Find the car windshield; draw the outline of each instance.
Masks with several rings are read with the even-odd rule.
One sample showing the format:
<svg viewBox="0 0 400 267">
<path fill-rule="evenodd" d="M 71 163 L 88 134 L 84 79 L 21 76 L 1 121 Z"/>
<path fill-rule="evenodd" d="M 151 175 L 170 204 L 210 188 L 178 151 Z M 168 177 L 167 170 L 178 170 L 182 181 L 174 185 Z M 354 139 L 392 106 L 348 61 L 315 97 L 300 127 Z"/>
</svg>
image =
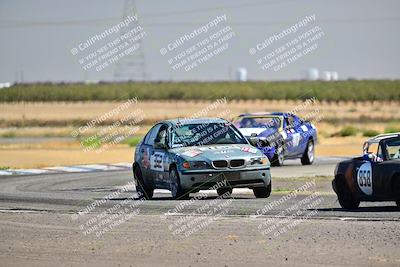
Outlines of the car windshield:
<svg viewBox="0 0 400 267">
<path fill-rule="evenodd" d="M 387 141 L 385 145 L 386 151 L 387 151 L 388 159 L 400 159 L 400 139 L 396 139 L 388 141 Z"/>
<path fill-rule="evenodd" d="M 278 117 L 272 116 L 270 117 L 240 117 L 236 119 L 233 123 L 237 128 L 275 128 L 275 129 L 279 128 L 281 124 L 281 119 Z"/>
<path fill-rule="evenodd" d="M 196 146 L 218 144 L 247 144 L 246 140 L 232 125 L 224 123 L 206 123 L 202 124 L 187 124 L 173 130 L 172 137 L 172 147 L 177 147 Z"/>
</svg>

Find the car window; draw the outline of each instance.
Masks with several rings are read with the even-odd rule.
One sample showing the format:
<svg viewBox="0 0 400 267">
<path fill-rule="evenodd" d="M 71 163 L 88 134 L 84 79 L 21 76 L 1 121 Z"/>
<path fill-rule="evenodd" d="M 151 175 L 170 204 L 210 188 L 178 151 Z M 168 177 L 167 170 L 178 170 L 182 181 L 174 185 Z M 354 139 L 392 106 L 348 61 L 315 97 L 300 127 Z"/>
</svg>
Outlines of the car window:
<svg viewBox="0 0 400 267">
<path fill-rule="evenodd" d="M 294 118 L 291 116 L 287 116 L 289 117 L 285 118 L 286 123 L 288 128 L 294 128 L 295 124 L 294 126 Z"/>
<path fill-rule="evenodd" d="M 293 120 L 293 125 L 294 127 L 298 127 L 302 124 L 301 123 L 300 119 L 296 116 L 290 116 Z"/>
<path fill-rule="evenodd" d="M 160 143 L 166 145 L 167 143 L 167 127 L 168 129 L 167 125 L 162 125 L 159 130 L 157 134 L 154 142 L 156 143 Z"/>
<path fill-rule="evenodd" d="M 377 151 L 381 148 L 380 147 L 379 143 L 370 143 L 368 146 L 368 150 L 367 148 L 366 153 L 375 153 L 379 154 L 379 151 Z"/>
<path fill-rule="evenodd" d="M 199 145 L 224 144 L 247 144 L 246 140 L 235 127 L 229 125 L 224 123 L 208 123 L 204 124 L 192 124 L 184 125 L 180 127 L 175 129 L 172 136 L 172 147 L 194 146 Z"/>
<path fill-rule="evenodd" d="M 151 131 L 149 131 L 145 136 L 143 140 L 143 142 L 144 144 L 148 144 L 149 136 L 150 138 Z"/>
<path fill-rule="evenodd" d="M 280 127 L 281 121 L 279 117 L 267 116 L 263 117 L 259 116 L 261 117 L 240 117 L 236 119 L 233 123 L 237 128 L 274 128 L 276 129 Z"/>
<path fill-rule="evenodd" d="M 378 144 L 377 152 L 377 156 L 382 159 L 384 158 L 384 156 L 382 152 L 381 146 L 379 145 Z"/>
<path fill-rule="evenodd" d="M 391 140 L 387 142 L 386 143 L 386 147 L 385 147 L 388 157 L 388 159 L 400 159 L 400 140 Z"/>
<path fill-rule="evenodd" d="M 144 141 L 146 145 L 153 145 L 160 128 L 162 124 L 157 124 L 149 131 L 145 138 L 145 141 Z"/>
</svg>

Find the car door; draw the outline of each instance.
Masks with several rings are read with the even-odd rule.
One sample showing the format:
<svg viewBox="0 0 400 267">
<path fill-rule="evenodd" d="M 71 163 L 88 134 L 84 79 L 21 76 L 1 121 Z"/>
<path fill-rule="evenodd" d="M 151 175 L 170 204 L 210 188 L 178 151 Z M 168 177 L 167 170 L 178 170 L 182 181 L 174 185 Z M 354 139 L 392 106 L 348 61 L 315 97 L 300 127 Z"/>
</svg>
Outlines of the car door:
<svg viewBox="0 0 400 267">
<path fill-rule="evenodd" d="M 388 139 L 384 140 L 381 140 L 379 144 L 376 156 L 380 158 L 384 161 L 373 163 L 372 172 L 373 182 L 374 196 L 381 199 L 386 199 L 391 196 L 395 199 L 394 192 L 394 186 L 392 178 L 394 174 L 400 171 L 400 167 L 396 162 L 398 159 L 398 155 L 395 154 L 400 152 L 399 142 L 392 139 Z M 394 156 L 396 158 L 393 160 Z"/>
<path fill-rule="evenodd" d="M 293 156 L 298 154 L 298 147 L 300 140 L 301 136 L 296 130 L 296 123 L 294 118 L 292 115 L 288 115 L 285 119 L 286 123 L 286 132 L 287 136 L 286 143 L 286 153 L 284 153 L 288 156 Z"/>
<path fill-rule="evenodd" d="M 306 150 L 309 138 L 312 137 L 312 132 L 307 125 L 307 122 L 304 121 L 298 117 L 294 115 L 295 129 L 295 131 L 298 135 L 298 143 L 296 148 L 295 149 L 295 154 L 300 155 L 302 155 L 304 152 Z"/>
<path fill-rule="evenodd" d="M 376 169 L 376 162 L 372 162 L 368 160 L 359 160 L 354 162 L 354 171 L 353 176 L 354 182 L 358 188 L 360 196 L 365 199 L 366 198 L 372 197 L 374 193 L 374 190 L 373 190 L 375 186 L 373 180 L 374 169 Z"/>
<path fill-rule="evenodd" d="M 162 124 L 158 124 L 154 126 L 153 126 L 151 130 L 147 133 L 141 146 L 139 151 L 139 155 L 140 159 L 138 161 L 141 167 L 142 173 L 143 175 L 151 186 L 154 187 L 154 178 L 153 174 L 151 170 L 151 154 L 153 150 L 154 141 L 155 141 L 158 132 Z"/>
<path fill-rule="evenodd" d="M 292 140 L 293 140 L 293 155 L 302 155 L 304 152 L 307 141 L 303 133 L 302 124 L 303 123 L 301 119 L 298 117 L 294 115 L 290 115 L 293 119 L 293 124 L 294 132 Z"/>
<path fill-rule="evenodd" d="M 385 183 L 387 183 L 387 179 L 384 177 L 382 169 L 383 169 L 385 163 L 381 161 L 371 160 L 362 160 L 355 162 L 354 171 L 353 175 L 355 184 L 358 186 L 361 198 L 368 199 L 375 199 L 381 197 L 385 195 Z M 381 158 L 384 159 L 382 151 L 380 144 L 371 144 L 367 152 L 371 152 Z"/>
<path fill-rule="evenodd" d="M 152 146 L 150 150 L 150 173 L 155 183 L 158 188 L 166 188 L 168 183 L 168 168 L 167 164 L 168 152 L 168 124 L 162 124 L 158 130 L 156 135 Z"/>
</svg>

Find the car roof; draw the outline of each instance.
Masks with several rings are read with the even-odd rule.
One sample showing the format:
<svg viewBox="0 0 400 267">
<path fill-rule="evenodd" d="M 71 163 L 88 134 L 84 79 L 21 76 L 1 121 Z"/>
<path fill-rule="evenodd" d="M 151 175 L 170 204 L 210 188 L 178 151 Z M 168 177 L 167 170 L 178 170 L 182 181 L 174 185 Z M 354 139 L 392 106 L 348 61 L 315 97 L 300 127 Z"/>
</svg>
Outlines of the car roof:
<svg viewBox="0 0 400 267">
<path fill-rule="evenodd" d="M 381 134 L 371 138 L 366 141 L 365 143 L 371 144 L 375 143 L 379 143 L 382 140 L 391 138 L 396 137 L 400 137 L 400 132 L 397 132 L 395 133 Z"/>
<path fill-rule="evenodd" d="M 166 123 L 170 125 L 175 126 L 179 125 L 179 126 L 191 124 L 196 124 L 215 123 L 225 123 L 228 121 L 227 120 L 220 118 L 178 118 L 174 119 L 171 119 L 158 122 L 161 123 Z"/>
<path fill-rule="evenodd" d="M 271 112 L 267 113 L 265 112 L 262 112 L 258 113 L 245 113 L 238 116 L 239 117 L 257 116 L 280 116 L 287 117 L 288 115 L 292 115 L 291 113 L 279 112 Z"/>
</svg>

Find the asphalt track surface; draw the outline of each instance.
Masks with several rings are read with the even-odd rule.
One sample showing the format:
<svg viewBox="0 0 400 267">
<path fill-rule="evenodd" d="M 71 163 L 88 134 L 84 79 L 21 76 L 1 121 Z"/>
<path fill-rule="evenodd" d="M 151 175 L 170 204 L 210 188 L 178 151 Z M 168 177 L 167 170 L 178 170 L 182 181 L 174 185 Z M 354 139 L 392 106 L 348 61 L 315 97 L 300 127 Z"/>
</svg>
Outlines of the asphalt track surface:
<svg viewBox="0 0 400 267">
<path fill-rule="evenodd" d="M 205 266 L 211 264 L 219 266 L 240 266 L 245 262 L 255 265 L 276 264 L 315 265 L 400 265 L 399 247 L 400 243 L 400 212 L 392 202 L 362 203 L 360 209 L 347 211 L 341 209 L 330 186 L 330 178 L 321 176 L 332 176 L 336 163 L 343 158 L 318 158 L 313 166 L 303 166 L 297 161 L 287 161 L 285 167 L 272 167 L 273 194 L 267 199 L 256 199 L 250 190 L 234 190 L 232 198 L 225 200 L 218 199 L 215 191 L 208 191 L 205 198 L 197 199 L 194 193 L 190 201 L 172 200 L 169 192 L 162 190 L 156 191 L 153 200 L 145 201 L 133 200 L 134 186 L 128 186 L 128 190 L 120 191 L 122 187 L 132 181 L 131 171 L 113 171 L 82 173 L 69 173 L 0 177 L 0 228 L 2 235 L 0 239 L 0 261 L 6 266 L 30 265 L 51 266 L 56 261 L 60 266 L 80 265 L 106 266 L 119 264 L 123 266 L 172 266 Z M 90 218 L 97 218 L 101 214 L 117 214 L 123 206 L 127 214 L 133 214 L 129 219 L 104 231 L 87 231 L 93 224 Z M 207 218 L 217 218 L 213 223 L 205 224 L 194 232 L 178 230 L 179 236 L 173 231 L 182 226 L 183 217 L 192 220 L 203 215 L 219 204 L 219 212 L 209 213 Z M 277 184 L 291 190 L 315 180 L 315 186 L 306 192 L 284 199 L 288 192 L 274 190 Z M 126 242 L 139 242 L 143 244 L 133 252 L 125 247 Z M 280 226 L 273 229 L 264 223 L 269 219 L 279 221 Z M 285 228 L 281 225 L 293 221 L 302 221 L 299 225 Z M 236 246 L 241 253 L 230 251 L 229 246 Z M 57 248 L 60 244 L 55 237 L 64 239 L 64 244 Z M 80 256 L 74 257 L 74 252 L 84 250 Z M 105 256 L 104 249 L 115 252 Z M 287 229 L 277 235 L 278 229 Z M 297 180 L 292 177 L 308 177 Z M 191 249 L 189 253 L 182 244 Z M 73 261 L 62 261 L 70 257 Z M 101 203 L 105 196 L 111 196 Z M 107 246 L 101 242 L 107 239 Z M 315 258 L 310 257 L 311 251 Z M 314 195 L 310 201 L 305 201 Z"/>
</svg>

